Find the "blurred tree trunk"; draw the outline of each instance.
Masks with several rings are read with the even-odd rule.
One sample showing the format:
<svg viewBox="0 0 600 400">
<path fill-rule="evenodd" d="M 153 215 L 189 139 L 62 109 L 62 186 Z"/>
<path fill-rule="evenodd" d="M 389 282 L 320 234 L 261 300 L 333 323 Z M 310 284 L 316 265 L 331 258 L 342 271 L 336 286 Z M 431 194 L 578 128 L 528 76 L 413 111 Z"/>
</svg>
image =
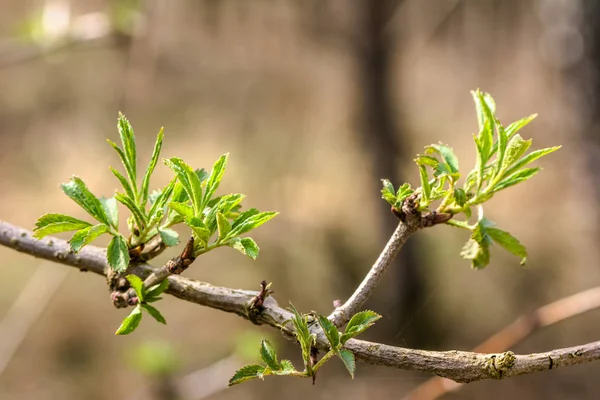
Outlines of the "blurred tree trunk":
<svg viewBox="0 0 600 400">
<path fill-rule="evenodd" d="M 400 171 L 400 167 L 408 155 L 401 144 L 409 140 L 406 134 L 399 126 L 395 117 L 400 107 L 393 100 L 394 53 L 397 49 L 396 39 L 386 33 L 386 25 L 391 17 L 401 4 L 402 0 L 375 0 L 361 2 L 357 10 L 359 14 L 359 30 L 353 48 L 356 63 L 360 117 L 360 125 L 359 132 L 364 146 L 371 154 L 374 173 L 377 178 L 388 178 L 397 186 L 407 179 Z M 425 321 L 424 315 L 419 315 L 410 326 L 406 326 L 406 321 L 412 318 L 423 301 L 424 289 L 424 278 L 418 257 L 416 241 L 414 237 L 404 247 L 375 296 L 374 300 L 378 303 L 375 308 L 390 317 L 391 329 L 400 341 L 405 341 L 412 345 L 421 345 L 426 338 L 427 332 L 419 321 Z M 391 214 L 387 205 L 381 201 L 381 218 L 386 237 L 393 231 L 397 223 L 396 217 Z M 373 192 L 378 193 L 381 189 L 380 179 L 373 179 Z M 407 328 L 404 332 L 398 332 L 403 326 Z"/>
</svg>

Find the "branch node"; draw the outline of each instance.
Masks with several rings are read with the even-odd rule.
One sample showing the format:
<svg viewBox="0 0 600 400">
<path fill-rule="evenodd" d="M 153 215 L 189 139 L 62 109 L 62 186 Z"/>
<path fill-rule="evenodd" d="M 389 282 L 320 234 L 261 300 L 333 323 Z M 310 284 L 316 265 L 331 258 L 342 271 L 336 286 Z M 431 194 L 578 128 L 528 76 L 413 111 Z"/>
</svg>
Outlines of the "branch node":
<svg viewBox="0 0 600 400">
<path fill-rule="evenodd" d="M 497 379 L 502 379 L 504 373 L 513 367 L 516 358 L 513 352 L 509 351 L 500 354 L 492 355 L 486 360 L 486 364 L 485 368 L 492 378 Z"/>
<path fill-rule="evenodd" d="M 248 307 L 248 317 L 253 323 L 258 324 L 256 320 L 259 315 L 261 314 L 264 309 L 264 302 L 268 296 L 275 292 L 271 289 L 272 283 L 268 283 L 264 280 L 260 282 L 261 288 L 260 292 L 249 302 Z"/>
<path fill-rule="evenodd" d="M 186 245 L 180 256 L 178 256 L 168 261 L 166 265 L 167 269 L 170 274 L 180 274 L 184 271 L 193 263 L 195 259 L 194 252 L 194 239 L 192 235 Z"/>
</svg>

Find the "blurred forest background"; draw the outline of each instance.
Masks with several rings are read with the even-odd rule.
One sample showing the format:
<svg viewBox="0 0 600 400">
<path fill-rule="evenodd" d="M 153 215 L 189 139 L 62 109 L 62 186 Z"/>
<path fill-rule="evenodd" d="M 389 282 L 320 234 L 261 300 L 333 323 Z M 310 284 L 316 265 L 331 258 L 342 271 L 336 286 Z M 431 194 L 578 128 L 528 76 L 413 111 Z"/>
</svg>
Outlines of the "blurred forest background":
<svg viewBox="0 0 600 400">
<path fill-rule="evenodd" d="M 246 205 L 282 213 L 254 235 L 263 250 L 256 263 L 227 248 L 202 257 L 184 274 L 217 285 L 257 290 L 261 279 L 272 281 L 281 306 L 291 300 L 302 311 L 330 312 L 333 299 L 346 299 L 361 280 L 392 232 L 396 222 L 380 195 L 380 178 L 418 183 L 418 172 L 411 159 L 429 143 L 441 141 L 454 147 L 464 171 L 473 166 L 476 117 L 469 90 L 479 87 L 495 96 L 501 120 L 506 124 L 536 111 L 540 115 L 521 135 L 534 138 L 534 148 L 563 144 L 563 149 L 542 161 L 544 171 L 527 184 L 496 195 L 487 208 L 487 216 L 521 239 L 531 252 L 526 269 L 504 250 L 494 247 L 491 267 L 475 272 L 459 255 L 465 233 L 445 226 L 417 233 L 367 305 L 384 316 L 364 337 L 400 346 L 441 350 L 471 348 L 524 313 L 560 298 L 600 284 L 599 252 L 600 142 L 600 2 L 589 0 L 255 0 L 137 1 L 1 0 L 0 7 L 0 165 L 1 171 L 0 219 L 30 228 L 39 215 L 54 211 L 86 217 L 58 188 L 74 174 L 80 175 L 97 195 L 110 196 L 118 185 L 107 166 L 121 167 L 106 139 L 117 140 L 116 119 L 119 110 L 127 115 L 136 132 L 142 163 L 147 163 L 158 128 L 165 126 L 164 157 L 179 156 L 195 167 L 209 167 L 221 153 L 232 153 L 221 190 L 248 194 Z M 274 378 L 223 389 L 234 370 L 258 355 L 259 338 L 270 337 L 284 356 L 299 364 L 299 348 L 272 329 L 254 326 L 238 317 L 166 297 L 161 306 L 168 323 L 166 327 L 145 319 L 139 330 L 129 337 L 112 336 L 127 311 L 113 309 L 104 280 L 0 247 L 0 327 L 2 347 L 21 342 L 15 353 L 0 352 L 0 399 L 270 399 L 401 398 L 429 376 L 358 363 L 356 378 L 352 381 L 337 360 L 321 371 L 314 388 L 307 379 Z M 476 382 L 445 399 L 592 399 L 600 389 L 600 364 L 590 364 L 506 380 Z M 512 349 L 519 353 L 536 352 L 598 340 L 600 310 L 542 329 Z M 163 187 L 171 173 L 160 165 L 152 185 Z M 176 254 L 175 250 L 156 260 L 157 265 Z"/>
</svg>

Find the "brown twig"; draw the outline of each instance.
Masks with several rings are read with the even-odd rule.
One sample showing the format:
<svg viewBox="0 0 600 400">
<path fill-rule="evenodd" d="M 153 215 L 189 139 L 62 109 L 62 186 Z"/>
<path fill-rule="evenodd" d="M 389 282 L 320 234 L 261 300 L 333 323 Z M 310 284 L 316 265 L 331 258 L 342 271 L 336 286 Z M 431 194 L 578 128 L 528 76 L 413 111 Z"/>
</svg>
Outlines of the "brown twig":
<svg viewBox="0 0 600 400">
<path fill-rule="evenodd" d="M 522 316 L 501 330 L 473 349 L 474 352 L 498 352 L 507 350 L 530 335 L 536 330 L 565 320 L 600 307 L 600 286 L 583 291 L 543 306 L 532 312 Z M 433 400 L 447 393 L 458 390 L 463 384 L 444 378 L 434 377 L 424 382 L 407 395 L 403 400 Z M 551 364 L 549 369 L 554 368 Z"/>
<path fill-rule="evenodd" d="M 600 360 L 600 341 L 573 347 L 557 349 L 546 352 L 523 355 L 515 355 L 511 352 L 496 354 L 486 354 L 458 351 L 433 351 L 410 349 L 354 339 L 350 339 L 345 346 L 359 359 L 372 364 L 439 375 L 460 382 L 468 382 L 486 379 L 502 379 L 514 376 L 544 371 L 554 368 L 585 363 Z M 69 251 L 69 244 L 63 240 L 49 237 L 42 240 L 33 239 L 30 231 L 0 221 L 0 244 L 18 251 L 81 269 L 85 265 L 85 270 L 103 275 L 108 271 L 105 249 L 89 245 L 84 248 L 76 255 Z M 227 312 L 235 313 L 249 320 L 248 304 L 259 292 L 227 288 L 215 286 L 178 275 L 170 275 L 167 292 L 181 299 Z M 268 297 L 263 304 L 263 310 L 254 322 L 269 325 L 293 338 L 293 328 L 291 322 L 292 313 L 280 307 L 273 297 Z M 146 264 L 131 266 L 131 271 L 139 276 L 148 277 L 154 270 Z M 328 350 L 329 344 L 323 332 L 317 329 L 316 349 Z"/>
</svg>

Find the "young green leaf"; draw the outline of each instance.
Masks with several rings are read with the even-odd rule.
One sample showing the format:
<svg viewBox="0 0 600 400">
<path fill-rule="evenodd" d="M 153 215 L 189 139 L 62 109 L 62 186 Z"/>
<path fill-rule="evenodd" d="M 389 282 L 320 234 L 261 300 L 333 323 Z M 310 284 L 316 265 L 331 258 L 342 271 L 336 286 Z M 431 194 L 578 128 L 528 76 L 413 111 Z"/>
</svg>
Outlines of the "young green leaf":
<svg viewBox="0 0 600 400">
<path fill-rule="evenodd" d="M 263 361 L 271 370 L 276 371 L 281 369 L 281 366 L 277 359 L 277 356 L 274 348 L 268 340 L 262 340 L 260 350 L 260 354 Z"/>
<path fill-rule="evenodd" d="M 202 243 L 203 247 L 206 247 L 210 238 L 210 231 L 206 227 L 206 226 L 201 219 L 196 217 L 186 218 L 185 222 L 192 230 L 198 240 Z"/>
<path fill-rule="evenodd" d="M 142 279 L 136 275 L 132 274 L 130 274 L 126 276 L 126 278 L 129 282 L 131 286 L 135 291 L 137 296 L 141 303 L 142 302 L 146 299 L 145 298 L 146 292 L 144 287 L 144 283 Z"/>
<path fill-rule="evenodd" d="M 540 168 L 525 168 L 511 175 L 506 177 L 502 180 L 493 186 L 491 193 L 494 193 L 512 186 L 527 180 L 531 178 L 541 170 Z"/>
<path fill-rule="evenodd" d="M 52 213 L 54 214 L 45 214 L 38 218 L 35 224 L 36 226 L 33 231 L 34 232 L 33 237 L 39 239 L 51 234 L 83 229 L 92 226 L 92 224 L 64 214 Z"/>
<path fill-rule="evenodd" d="M 110 222 L 110 226 L 117 230 L 118 230 L 118 211 L 117 202 L 114 197 L 108 198 L 100 197 L 99 200 Z"/>
<path fill-rule="evenodd" d="M 521 258 L 521 265 L 525 264 L 527 257 L 527 253 L 526 249 L 519 241 L 519 240 L 506 231 L 493 227 L 488 227 L 486 230 L 487 234 L 491 237 L 492 240 L 516 256 Z"/>
<path fill-rule="evenodd" d="M 138 326 L 142 318 L 142 314 L 140 305 L 138 304 L 131 312 L 123 321 L 118 329 L 115 333 L 115 335 L 126 335 L 134 331 Z"/>
<path fill-rule="evenodd" d="M 156 220 L 159 214 L 163 209 L 169 200 L 174 191 L 176 184 L 176 179 L 173 179 L 161 192 L 160 194 L 152 204 L 152 206 L 148 214 L 148 219 L 151 221 Z"/>
<path fill-rule="evenodd" d="M 191 200 L 194 211 L 194 215 L 197 217 L 201 216 L 203 211 L 202 198 L 202 191 L 201 182 L 198 176 L 193 169 L 180 158 L 173 157 L 165 160 L 165 164 L 174 171 L 179 181 Z"/>
<path fill-rule="evenodd" d="M 122 235 L 118 235 L 113 237 L 107 248 L 107 259 L 108 263 L 113 270 L 120 273 L 125 271 L 129 265 L 130 257 L 128 251 L 128 247 L 125 239 Z"/>
<path fill-rule="evenodd" d="M 440 155 L 448 167 L 449 171 L 453 174 L 459 172 L 459 167 L 458 160 L 451 148 L 447 146 L 440 143 L 441 144 L 433 144 L 425 148 L 426 154 L 436 153 Z"/>
<path fill-rule="evenodd" d="M 132 199 L 135 199 L 135 195 L 134 191 L 129 182 L 120 172 L 112 167 L 109 167 L 114 176 L 118 179 L 124 189 L 127 196 Z"/>
<path fill-rule="evenodd" d="M 532 140 L 524 140 L 519 134 L 515 134 L 511 139 L 508 144 L 505 158 L 502 163 L 500 171 L 503 172 L 525 154 L 532 142 Z"/>
<path fill-rule="evenodd" d="M 532 121 L 537 117 L 537 114 L 533 114 L 512 123 L 505 129 L 506 133 L 509 138 L 511 137 L 521 129 Z"/>
<path fill-rule="evenodd" d="M 175 231 L 171 229 L 167 228 L 159 228 L 158 231 L 161 238 L 161 239 L 166 246 L 171 247 L 177 245 L 179 242 L 179 234 Z"/>
<path fill-rule="evenodd" d="M 237 237 L 228 241 L 228 245 L 233 248 L 248 256 L 254 260 L 258 257 L 260 249 L 256 243 L 253 239 L 248 237 L 242 238 L 237 238 Z"/>
<path fill-rule="evenodd" d="M 144 177 L 142 184 L 141 195 L 141 204 L 145 204 L 148 198 L 150 178 L 155 168 L 158 161 L 162 145 L 163 138 L 164 134 L 163 132 L 163 128 L 161 128 L 158 134 L 155 144 L 152 156 Z"/>
<path fill-rule="evenodd" d="M 210 175 L 206 184 L 206 189 L 202 203 L 203 206 L 205 206 L 216 191 L 224 174 L 227 163 L 228 157 L 228 152 L 219 158 L 214 164 Z"/>
<path fill-rule="evenodd" d="M 228 234 L 231 230 L 231 225 L 230 223 L 225 216 L 221 212 L 217 212 L 216 218 L 217 222 L 219 238 L 219 240 L 222 240 L 226 238 Z"/>
<path fill-rule="evenodd" d="M 147 299 L 158 297 L 161 294 L 168 288 L 169 284 L 168 279 L 165 279 L 158 284 L 151 287 L 147 289 L 146 296 Z"/>
<path fill-rule="evenodd" d="M 399 207 L 401 206 L 405 199 L 414 193 L 414 191 L 409 183 L 406 183 L 399 187 L 399 188 L 396 193 L 396 206 Z"/>
<path fill-rule="evenodd" d="M 355 369 L 355 366 L 356 368 L 354 354 L 349 350 L 345 349 L 341 349 L 336 353 L 343 362 L 346 368 L 350 374 L 353 380 L 354 377 Z"/>
<path fill-rule="evenodd" d="M 193 208 L 189 205 L 185 203 L 177 202 L 171 202 L 168 206 L 178 214 L 184 218 L 191 218 L 194 216 L 194 212 Z"/>
<path fill-rule="evenodd" d="M 159 310 L 149 304 L 145 303 L 141 304 L 142 309 L 143 309 L 147 312 L 157 321 L 163 324 L 166 324 L 166 321 L 162 314 L 159 311 Z"/>
<path fill-rule="evenodd" d="M 110 221 L 107 216 L 100 202 L 89 190 L 83 181 L 75 175 L 69 182 L 61 185 L 63 192 L 80 206 L 93 217 L 99 221 L 107 225 L 110 225 Z"/>
<path fill-rule="evenodd" d="M 532 162 L 546 155 L 556 151 L 562 147 L 560 146 L 556 146 L 554 147 L 546 148 L 533 151 L 530 153 L 524 156 L 516 162 L 509 168 L 505 172 L 505 176 L 509 176 L 527 165 Z"/>
<path fill-rule="evenodd" d="M 242 383 L 249 380 L 257 378 L 262 378 L 265 368 L 265 367 L 258 365 L 255 364 L 251 365 L 247 365 L 236 371 L 232 378 L 230 378 L 228 386 L 231 386 Z"/>
<path fill-rule="evenodd" d="M 396 202 L 396 198 L 395 189 L 392 183 L 387 179 L 381 179 L 383 186 L 382 191 L 381 189 L 382 197 L 383 199 L 391 205 L 395 205 Z"/>
<path fill-rule="evenodd" d="M 305 367 L 308 374 L 312 377 L 312 367 L 310 357 L 311 348 L 314 344 L 316 338 L 315 335 L 310 333 L 306 316 L 301 315 L 290 302 L 290 309 L 294 315 L 291 320 L 295 328 L 295 334 L 297 339 L 300 344 Z"/>
<path fill-rule="evenodd" d="M 372 326 L 375 322 L 381 318 L 381 315 L 369 310 L 365 310 L 358 313 L 353 316 L 348 323 L 346 327 L 345 331 L 341 336 L 340 341 L 343 345 L 350 339 L 360 334 L 365 331 Z"/>
<path fill-rule="evenodd" d="M 232 229 L 228 235 L 228 237 L 233 237 L 241 235 L 250 231 L 262 225 L 270 220 L 279 214 L 278 212 L 260 212 L 260 213 L 252 215 L 243 221 L 238 223 L 238 219 L 240 219 L 245 213 L 240 216 L 232 225 Z"/>
<path fill-rule="evenodd" d="M 145 213 L 134 200 L 127 196 L 121 193 L 116 193 L 114 197 L 115 199 L 124 205 L 130 210 L 138 228 L 143 229 L 147 225 L 147 221 Z"/>
<path fill-rule="evenodd" d="M 325 334 L 330 344 L 331 350 L 336 350 L 340 343 L 340 336 L 338 331 L 334 324 L 330 320 L 323 316 L 319 314 L 318 319 L 319 323 Z"/>
<path fill-rule="evenodd" d="M 137 162 L 135 137 L 133 129 L 130 123 L 122 113 L 119 113 L 118 124 L 118 129 L 121 140 L 123 146 L 123 150 L 127 164 L 126 167 L 130 175 L 130 180 L 134 190 L 137 190 L 136 183 L 136 160 Z"/>
<path fill-rule="evenodd" d="M 421 205 L 427 206 L 430 202 L 431 192 L 431 188 L 427 171 L 424 165 L 419 165 L 419 169 L 421 184 L 421 188 L 422 188 L 420 201 Z"/>
<path fill-rule="evenodd" d="M 281 370 L 276 372 L 278 375 L 282 375 L 291 374 L 297 372 L 294 367 L 291 361 L 285 359 L 280 361 L 281 369 Z"/>
<path fill-rule="evenodd" d="M 97 224 L 99 225 L 89 226 L 76 232 L 73 236 L 69 241 L 70 247 L 75 253 L 79 252 L 82 248 L 103 234 L 108 232 L 109 228 L 106 224 Z"/>
<path fill-rule="evenodd" d="M 470 238 L 463 247 L 461 252 L 461 256 L 466 259 L 471 260 L 471 264 L 472 268 L 477 269 L 482 269 L 489 265 L 490 258 L 489 247 L 488 245 L 480 243 Z"/>
</svg>

